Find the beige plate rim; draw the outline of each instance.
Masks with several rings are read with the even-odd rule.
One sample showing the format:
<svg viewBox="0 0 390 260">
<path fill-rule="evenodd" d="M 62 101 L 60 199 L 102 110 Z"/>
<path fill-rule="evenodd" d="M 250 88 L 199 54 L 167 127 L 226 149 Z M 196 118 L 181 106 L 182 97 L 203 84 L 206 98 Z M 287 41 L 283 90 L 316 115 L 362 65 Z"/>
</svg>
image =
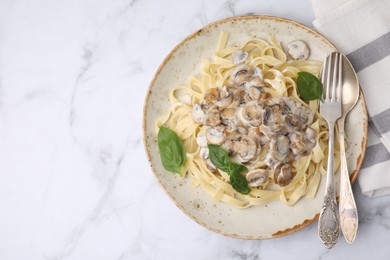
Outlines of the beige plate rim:
<svg viewBox="0 0 390 260">
<path fill-rule="evenodd" d="M 145 152 L 152 171 L 159 184 L 163 189 L 166 194 L 180 210 L 197 223 L 206 228 L 217 233 L 230 237 L 251 240 L 262 240 L 265 238 L 259 237 L 248 237 L 235 234 L 225 233 L 220 230 L 211 227 L 199 221 L 180 205 L 177 202 L 171 195 L 158 177 L 154 166 L 151 162 L 151 158 L 148 148 L 147 150 L 146 125 L 146 107 L 149 101 L 150 95 L 152 90 L 151 89 L 160 73 L 163 68 L 177 50 L 189 40 L 195 37 L 203 31 L 219 24 L 231 21 L 253 20 L 268 20 L 279 21 L 289 23 L 302 28 L 320 38 L 338 51 L 338 48 L 326 38 L 316 31 L 300 23 L 290 19 L 275 16 L 257 15 L 247 15 L 245 16 L 238 16 L 222 19 L 208 24 L 188 36 L 175 46 L 166 57 L 160 65 L 155 74 L 148 88 L 145 99 L 143 109 L 143 119 L 142 126 L 144 137 L 143 139 Z M 358 159 L 355 171 L 350 174 L 351 183 L 355 182 L 364 159 L 366 150 L 368 133 L 368 114 L 364 95 L 360 86 L 360 95 L 359 99 L 363 101 L 363 107 L 366 120 L 364 123 L 364 137 L 361 144 L 362 152 Z M 274 234 L 272 238 L 278 238 L 290 234 L 303 228 L 318 220 L 319 212 L 314 218 L 305 220 L 302 224 L 297 225 L 289 229 Z"/>
</svg>

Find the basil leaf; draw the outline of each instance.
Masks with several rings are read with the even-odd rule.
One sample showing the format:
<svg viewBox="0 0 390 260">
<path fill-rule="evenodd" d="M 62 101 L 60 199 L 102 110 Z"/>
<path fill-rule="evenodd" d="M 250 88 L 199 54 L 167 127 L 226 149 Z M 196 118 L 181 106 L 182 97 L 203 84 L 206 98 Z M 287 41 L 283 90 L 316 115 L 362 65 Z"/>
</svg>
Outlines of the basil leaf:
<svg viewBox="0 0 390 260">
<path fill-rule="evenodd" d="M 246 166 L 232 162 L 227 152 L 218 146 L 210 144 L 208 145 L 209 151 L 209 157 L 212 163 L 221 170 L 229 174 L 230 183 L 235 190 L 244 195 L 249 194 L 250 190 L 246 179 L 243 175 L 239 174 L 244 171 L 248 170 Z"/>
<path fill-rule="evenodd" d="M 235 173 L 230 174 L 230 181 L 233 188 L 240 193 L 246 195 L 250 193 L 250 189 L 247 182 L 246 178 L 241 174 L 239 172 L 235 172 Z"/>
<path fill-rule="evenodd" d="M 182 142 L 176 133 L 170 129 L 165 127 L 161 127 L 158 133 L 158 146 L 162 163 L 164 168 L 168 171 L 181 175 L 180 169 L 184 162 L 186 157 L 186 153 L 185 148 Z"/>
<path fill-rule="evenodd" d="M 233 173 L 240 173 L 244 171 L 247 171 L 248 170 L 246 166 L 240 164 L 232 163 L 231 162 L 230 168 L 230 172 Z"/>
<path fill-rule="evenodd" d="M 230 174 L 231 172 L 230 165 L 231 167 L 231 160 L 229 156 L 225 150 L 216 145 L 208 144 L 209 153 L 209 157 L 212 163 L 221 170 Z"/>
<path fill-rule="evenodd" d="M 323 87 L 321 81 L 316 77 L 312 74 L 307 72 L 299 72 L 298 75 L 297 81 L 297 85 L 300 96 L 301 99 L 305 101 L 313 100 L 317 99 L 321 99 L 323 91 Z"/>
</svg>

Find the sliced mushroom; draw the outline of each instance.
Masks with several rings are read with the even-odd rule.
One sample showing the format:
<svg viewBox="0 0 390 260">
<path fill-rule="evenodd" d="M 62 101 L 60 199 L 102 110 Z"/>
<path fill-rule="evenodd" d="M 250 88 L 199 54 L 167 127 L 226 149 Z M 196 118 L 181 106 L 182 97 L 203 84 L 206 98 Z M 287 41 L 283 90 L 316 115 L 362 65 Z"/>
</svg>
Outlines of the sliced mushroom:
<svg viewBox="0 0 390 260">
<path fill-rule="evenodd" d="M 200 150 L 200 154 L 201 158 L 205 159 L 206 161 L 209 157 L 209 149 L 206 147 L 202 147 Z"/>
<path fill-rule="evenodd" d="M 317 135 L 316 131 L 313 129 L 309 127 L 308 127 L 305 132 L 305 138 L 309 140 L 314 140 L 314 142 Z"/>
<path fill-rule="evenodd" d="M 257 152 L 257 154 L 260 154 L 263 145 L 264 146 L 269 147 L 269 145 L 270 139 L 262 133 L 258 127 L 250 127 L 248 130 L 248 136 L 255 140 L 258 145 Z"/>
<path fill-rule="evenodd" d="M 291 58 L 295 60 L 306 60 L 309 58 L 310 54 L 310 50 L 307 44 L 301 40 L 296 40 L 287 44 L 287 51 Z"/>
<path fill-rule="evenodd" d="M 315 136 L 316 138 L 316 133 L 313 129 L 309 128 L 307 128 L 306 133 L 298 132 L 294 133 L 290 135 L 290 147 L 294 155 L 305 156 L 309 155 L 311 151 L 314 147 L 316 143 Z"/>
<path fill-rule="evenodd" d="M 285 132 L 285 128 L 280 125 L 274 124 L 276 125 L 271 126 L 267 126 L 263 124 L 259 126 L 260 131 L 266 136 L 269 138 L 273 138 L 279 135 L 279 133 L 281 133 Z"/>
<path fill-rule="evenodd" d="M 283 135 L 281 135 L 276 138 L 271 139 L 269 153 L 272 159 L 276 160 L 277 161 L 282 162 L 286 161 L 288 155 L 290 150 L 289 146 L 290 144 L 290 139 Z"/>
<path fill-rule="evenodd" d="M 237 130 L 239 134 L 247 135 L 248 133 L 248 128 L 243 126 L 239 126 L 241 125 L 237 126 Z"/>
<path fill-rule="evenodd" d="M 264 135 L 260 130 L 258 127 L 250 127 L 248 130 L 248 136 L 252 138 L 258 143 L 260 143 L 260 140 Z"/>
<path fill-rule="evenodd" d="M 229 132 L 235 131 L 242 134 L 247 134 L 248 131 L 247 128 L 249 125 L 248 123 L 242 116 L 243 107 L 239 107 L 236 109 L 234 109 L 234 119 L 231 120 L 227 126 Z"/>
<path fill-rule="evenodd" d="M 227 87 L 223 87 L 223 88 L 219 90 L 219 95 L 217 99 L 213 101 L 215 102 L 214 103 L 217 107 L 221 108 L 225 108 L 229 106 L 232 102 L 233 100 L 233 96 L 232 92 L 227 89 Z"/>
<path fill-rule="evenodd" d="M 247 102 L 255 101 L 259 100 L 261 92 L 258 88 L 254 87 L 251 87 L 247 89 L 245 94 L 244 97 L 244 101 Z"/>
<path fill-rule="evenodd" d="M 227 133 L 231 134 L 237 131 L 238 125 L 238 120 L 235 115 L 235 113 L 236 113 L 234 108 L 225 108 L 225 109 L 221 111 L 221 120 L 224 125 L 225 125 L 225 129 Z"/>
<path fill-rule="evenodd" d="M 262 124 L 266 126 L 270 126 L 273 123 L 275 123 L 276 119 L 272 109 L 269 107 L 267 106 L 264 108 L 262 120 Z"/>
<path fill-rule="evenodd" d="M 257 88 L 264 87 L 264 82 L 258 77 L 252 77 L 249 81 L 245 83 L 245 88 L 248 89 L 253 87 Z"/>
<path fill-rule="evenodd" d="M 284 115 L 282 121 L 284 122 L 286 129 L 288 133 L 294 133 L 300 130 L 301 128 L 301 123 L 297 116 L 290 114 L 292 115 Z"/>
<path fill-rule="evenodd" d="M 234 136 L 232 136 L 232 137 L 226 140 L 221 146 L 229 155 L 233 153 L 234 140 Z"/>
<path fill-rule="evenodd" d="M 206 165 L 209 170 L 213 172 L 217 170 L 216 166 L 212 163 L 210 159 L 207 159 L 206 161 Z"/>
<path fill-rule="evenodd" d="M 214 103 L 219 97 L 219 92 L 218 88 L 209 88 L 204 95 L 204 102 L 206 105 L 210 105 Z"/>
<path fill-rule="evenodd" d="M 279 105 L 281 99 L 279 98 L 270 98 L 269 101 L 268 99 L 266 103 L 265 101 L 265 105 L 269 106 L 270 107 L 274 106 L 275 105 Z"/>
<path fill-rule="evenodd" d="M 207 118 L 207 117 L 205 112 L 200 104 L 195 104 L 192 109 L 192 116 L 193 120 L 197 123 L 204 124 Z"/>
<path fill-rule="evenodd" d="M 196 139 L 197 144 L 202 147 L 207 147 L 207 140 L 206 136 L 204 132 L 199 132 Z"/>
<path fill-rule="evenodd" d="M 257 145 L 255 141 L 250 137 L 246 135 L 240 135 L 234 140 L 233 145 L 233 153 L 236 160 L 242 163 L 243 162 L 247 162 L 252 159 L 256 156 L 257 149 Z"/>
<path fill-rule="evenodd" d="M 236 120 L 235 115 L 235 109 L 233 108 L 226 108 L 221 111 L 221 117 L 222 123 L 226 125 L 235 120 Z"/>
<path fill-rule="evenodd" d="M 248 125 L 247 121 L 244 117 L 243 119 L 243 112 L 244 106 L 239 106 L 239 107 L 235 109 L 235 115 L 238 120 L 239 124 L 239 125 L 247 127 Z"/>
<path fill-rule="evenodd" d="M 291 112 L 289 107 L 285 102 L 284 98 L 270 98 L 272 99 L 268 99 L 265 103 L 265 105 L 269 106 L 273 111 L 273 112 L 277 114 L 286 115 L 290 113 Z"/>
<path fill-rule="evenodd" d="M 262 116 L 262 124 L 260 127 L 260 131 L 261 129 L 262 133 L 269 137 L 275 137 L 279 135 L 283 135 L 287 133 L 286 127 L 285 126 L 282 122 L 282 116 L 280 112 L 279 111 L 268 106 L 267 105 L 264 109 Z"/>
<path fill-rule="evenodd" d="M 245 83 L 250 80 L 250 78 L 253 74 L 253 70 L 250 66 L 243 64 L 236 67 L 236 68 L 232 70 L 231 75 L 232 78 L 234 82 L 237 86 L 244 86 Z"/>
<path fill-rule="evenodd" d="M 307 147 L 306 143 L 303 138 L 303 134 L 301 132 L 297 132 L 290 135 L 290 147 L 292 151 L 295 155 L 300 155 L 304 153 L 308 150 Z"/>
<path fill-rule="evenodd" d="M 267 92 L 261 92 L 260 97 L 259 95 L 259 100 L 262 101 L 264 101 L 270 98 L 271 98 L 271 94 L 270 94 Z"/>
<path fill-rule="evenodd" d="M 210 126 L 216 126 L 220 125 L 221 121 L 220 115 L 220 111 L 215 107 L 211 107 L 210 109 L 206 111 L 206 119 L 204 123 L 205 125 Z"/>
<path fill-rule="evenodd" d="M 297 108 L 298 104 L 290 98 L 288 97 L 284 97 L 280 98 L 280 99 L 286 107 L 287 109 L 288 107 L 289 112 L 291 112 L 295 110 Z"/>
<path fill-rule="evenodd" d="M 262 118 L 263 108 L 259 105 L 257 101 L 253 101 L 246 103 L 246 104 L 242 109 L 242 118 L 245 123 L 252 127 L 258 127 L 262 122 Z"/>
<path fill-rule="evenodd" d="M 280 186 L 285 186 L 289 184 L 293 179 L 294 176 L 292 172 L 291 171 L 291 166 L 288 164 L 280 164 L 276 166 L 274 170 L 274 182 Z"/>
<path fill-rule="evenodd" d="M 269 147 L 269 146 L 271 139 L 265 135 L 261 135 L 258 139 L 259 144 L 262 146 L 264 146 Z"/>
<path fill-rule="evenodd" d="M 267 165 L 269 168 L 274 169 L 279 163 L 280 165 L 280 162 L 272 158 L 269 152 L 268 152 L 264 160 L 264 161 Z"/>
<path fill-rule="evenodd" d="M 269 171 L 265 169 L 256 169 L 251 171 L 250 171 L 246 174 L 246 178 L 250 187 L 258 187 L 262 185 L 267 181 L 269 173 Z"/>
<path fill-rule="evenodd" d="M 238 107 L 235 114 L 239 124 L 237 127 L 238 131 L 243 134 L 247 134 L 248 132 L 248 127 L 255 127 L 259 126 L 262 122 L 262 110 L 261 106 L 258 105 L 256 101 L 252 101 L 254 102 L 247 103 L 243 106 Z"/>
<path fill-rule="evenodd" d="M 208 142 L 210 144 L 220 145 L 226 141 L 226 136 L 224 132 L 224 127 L 222 126 L 218 126 L 220 127 L 211 127 L 207 129 L 205 134 Z"/>
<path fill-rule="evenodd" d="M 301 129 L 303 129 L 307 126 L 312 124 L 314 117 L 314 112 L 309 108 L 302 106 L 301 107 L 297 107 L 293 112 L 293 114 L 297 116 L 301 123 Z"/>
<path fill-rule="evenodd" d="M 247 60 L 248 56 L 249 56 L 248 52 L 240 49 L 235 51 L 232 54 L 232 60 L 234 64 L 239 64 Z"/>
<path fill-rule="evenodd" d="M 236 108 L 240 105 L 242 98 L 241 92 L 243 91 L 238 89 L 234 91 L 233 95 L 233 99 L 232 103 L 227 107 L 229 108 Z"/>
<path fill-rule="evenodd" d="M 273 106 L 272 105 L 272 109 L 273 109 L 275 113 L 278 113 L 282 115 L 287 115 L 291 112 L 290 109 L 283 100 L 281 100 L 278 102 L 280 103 Z"/>
</svg>

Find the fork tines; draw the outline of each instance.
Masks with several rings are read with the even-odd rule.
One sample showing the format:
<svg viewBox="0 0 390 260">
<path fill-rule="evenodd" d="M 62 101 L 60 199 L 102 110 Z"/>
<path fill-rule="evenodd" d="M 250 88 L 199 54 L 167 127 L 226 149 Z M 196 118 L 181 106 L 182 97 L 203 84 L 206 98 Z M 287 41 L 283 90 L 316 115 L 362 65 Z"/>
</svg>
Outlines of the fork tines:
<svg viewBox="0 0 390 260">
<path fill-rule="evenodd" d="M 342 74 L 342 63 L 343 59 L 340 52 L 333 52 L 326 57 L 323 67 L 323 70 L 321 74 L 321 81 L 324 87 L 323 94 L 323 100 L 336 102 L 341 101 L 341 96 Z"/>
</svg>

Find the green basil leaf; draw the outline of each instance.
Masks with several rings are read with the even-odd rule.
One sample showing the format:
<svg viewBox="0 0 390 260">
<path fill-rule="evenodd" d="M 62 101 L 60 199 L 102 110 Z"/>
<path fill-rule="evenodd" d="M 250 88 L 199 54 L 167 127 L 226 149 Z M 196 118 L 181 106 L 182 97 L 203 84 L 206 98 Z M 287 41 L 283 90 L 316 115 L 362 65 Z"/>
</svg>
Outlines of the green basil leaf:
<svg viewBox="0 0 390 260">
<path fill-rule="evenodd" d="M 305 101 L 313 100 L 317 99 L 321 99 L 323 91 L 323 86 L 320 80 L 312 74 L 307 72 L 299 72 L 298 75 L 297 81 L 297 85 L 300 96 L 301 99 Z"/>
<path fill-rule="evenodd" d="M 230 173 L 240 173 L 244 171 L 247 171 L 248 170 L 246 166 L 240 164 L 232 163 L 231 162 L 230 169 Z"/>
<path fill-rule="evenodd" d="M 229 174 L 231 184 L 233 188 L 237 191 L 242 194 L 249 194 L 250 190 L 246 178 L 242 175 L 240 173 L 248 170 L 246 166 L 232 162 L 232 161 L 227 152 L 218 146 L 210 144 L 208 145 L 209 151 L 209 157 L 212 163 L 221 170 Z"/>
<path fill-rule="evenodd" d="M 212 163 L 221 170 L 230 174 L 231 172 L 230 165 L 231 167 L 231 160 L 229 156 L 225 150 L 216 145 L 209 144 L 208 146 L 209 150 L 209 157 Z"/>
<path fill-rule="evenodd" d="M 230 181 L 233 188 L 240 193 L 246 195 L 250 193 L 250 188 L 248 185 L 246 178 L 241 174 L 237 172 L 230 174 Z"/>
<path fill-rule="evenodd" d="M 176 133 L 170 129 L 165 127 L 161 127 L 158 133 L 158 146 L 162 163 L 164 168 L 168 171 L 175 173 L 181 174 L 180 169 L 184 162 L 186 157 L 186 153 L 185 148 L 182 142 Z"/>
</svg>

